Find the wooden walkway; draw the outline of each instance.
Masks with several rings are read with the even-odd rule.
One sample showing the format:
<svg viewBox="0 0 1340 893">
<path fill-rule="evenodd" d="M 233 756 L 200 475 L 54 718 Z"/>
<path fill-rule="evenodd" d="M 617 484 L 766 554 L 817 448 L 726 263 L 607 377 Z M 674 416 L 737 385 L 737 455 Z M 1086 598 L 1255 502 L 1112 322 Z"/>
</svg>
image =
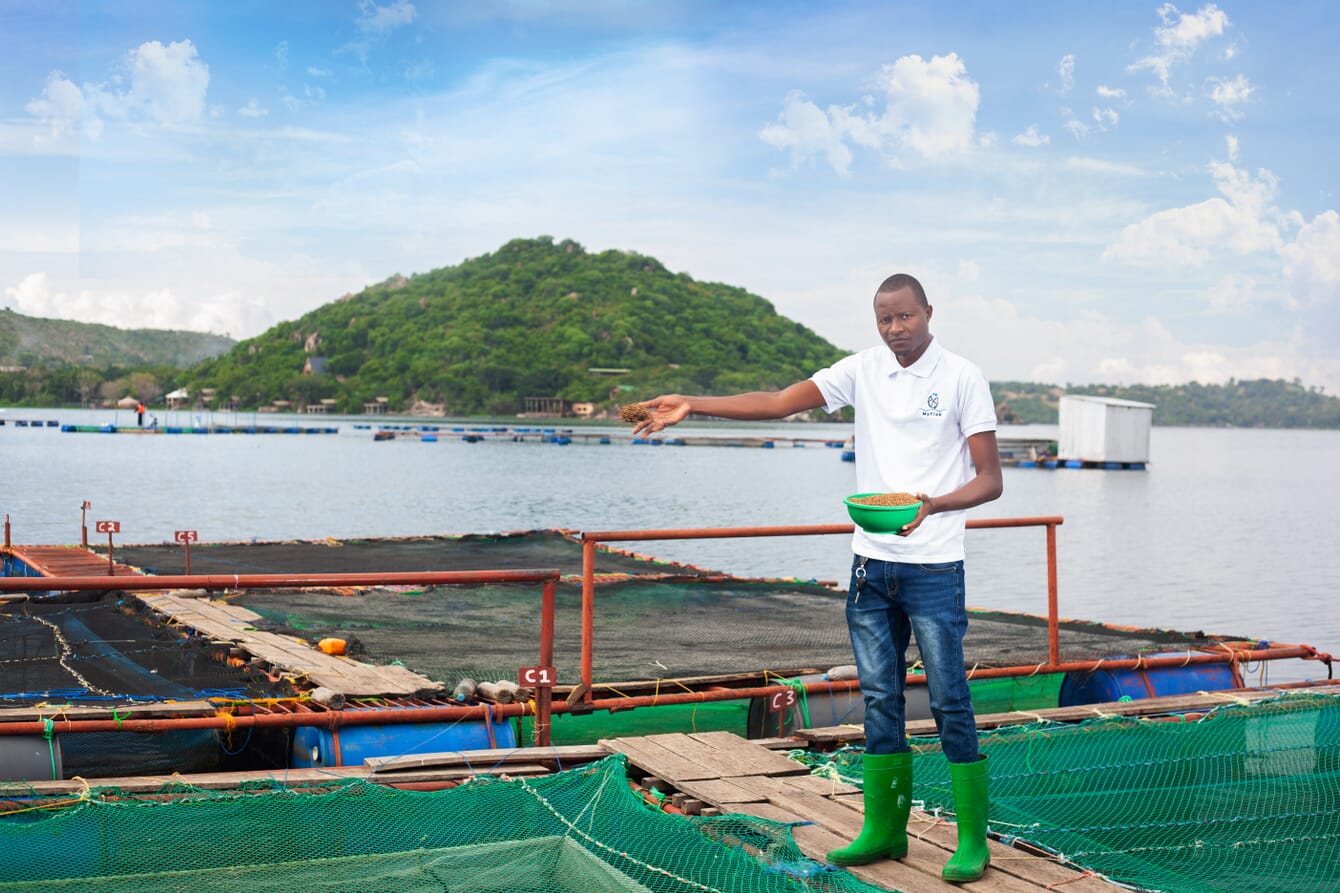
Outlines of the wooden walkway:
<svg viewBox="0 0 1340 893">
<path fill-rule="evenodd" d="M 370 665 L 342 656 L 324 654 L 302 639 L 255 629 L 254 623 L 261 615 L 240 606 L 182 594 L 142 592 L 135 594 L 142 603 L 165 617 L 170 623 L 186 627 L 219 643 L 229 644 L 308 686 L 325 688 L 348 697 L 405 696 L 445 690 L 442 683 L 397 665 Z"/>
<path fill-rule="evenodd" d="M 7 552 L 44 576 L 109 576 L 108 559 L 80 546 L 44 545 L 12 546 Z M 113 561 L 110 575 L 123 576 L 141 576 L 139 569 Z"/>
<path fill-rule="evenodd" d="M 741 813 L 792 824 L 792 836 L 806 856 L 822 863 L 828 850 L 842 846 L 859 834 L 863 820 L 863 798 L 859 788 L 808 774 L 807 767 L 726 731 L 613 739 L 601 743 L 612 751 L 624 754 L 630 764 L 645 773 L 650 786 L 675 789 L 694 801 L 681 799 L 681 809 L 697 812 L 703 803 L 723 812 Z M 948 893 L 958 889 L 1010 893 L 1036 893 L 1061 886 L 1069 893 L 1104 893 L 1124 889 L 1045 858 L 1033 856 L 990 840 L 992 865 L 980 881 L 965 885 L 948 884 L 940 879 L 940 871 L 956 845 L 956 826 L 915 809 L 909 823 L 909 854 L 903 861 L 886 860 L 847 869 L 867 883 L 904 893 Z"/>
</svg>

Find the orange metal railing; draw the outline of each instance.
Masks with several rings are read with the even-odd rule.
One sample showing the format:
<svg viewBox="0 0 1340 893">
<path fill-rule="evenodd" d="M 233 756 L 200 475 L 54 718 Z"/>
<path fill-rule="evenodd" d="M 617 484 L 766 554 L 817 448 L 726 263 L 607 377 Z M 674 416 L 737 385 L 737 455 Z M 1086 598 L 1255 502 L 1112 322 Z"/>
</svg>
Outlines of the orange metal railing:
<svg viewBox="0 0 1340 893">
<path fill-rule="evenodd" d="M 635 708 L 641 706 L 769 696 L 785 689 L 782 685 L 745 689 L 722 688 L 713 690 L 596 700 L 593 693 L 593 671 L 596 543 L 605 542 L 852 534 L 854 528 L 851 524 L 582 532 L 583 553 L 581 655 L 581 684 L 567 704 L 555 705 L 560 712 L 580 701 L 582 710 Z M 1092 671 L 1100 665 L 1107 669 L 1135 669 L 1294 658 L 1319 659 L 1329 662 L 1330 658 L 1307 645 L 1234 649 L 1226 646 L 1220 651 L 1162 657 L 1142 657 L 1061 663 L 1059 644 L 1059 609 L 1056 529 L 1064 520 L 1058 516 L 967 520 L 967 529 L 1044 527 L 1047 562 L 1048 636 L 1048 661 L 1035 666 L 988 668 L 974 668 L 968 675 L 972 680 L 1051 673 Z M 806 691 L 856 690 L 860 685 L 855 679 L 835 682 L 824 681 L 804 684 Z M 909 676 L 909 681 L 922 682 L 922 678 Z"/>
</svg>

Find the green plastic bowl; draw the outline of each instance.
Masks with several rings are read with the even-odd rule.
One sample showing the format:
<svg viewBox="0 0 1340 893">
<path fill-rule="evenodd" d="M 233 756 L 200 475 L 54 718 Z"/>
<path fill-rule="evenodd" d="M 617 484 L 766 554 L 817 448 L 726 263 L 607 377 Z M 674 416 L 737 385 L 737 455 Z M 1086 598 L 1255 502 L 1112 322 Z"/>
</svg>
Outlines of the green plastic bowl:
<svg viewBox="0 0 1340 893">
<path fill-rule="evenodd" d="M 869 533 L 896 534 L 905 525 L 914 519 L 921 505 L 921 501 L 901 506 L 880 506 L 856 503 L 851 500 L 876 495 L 875 493 L 859 493 L 845 498 L 844 502 L 850 517 L 854 523 Z"/>
</svg>

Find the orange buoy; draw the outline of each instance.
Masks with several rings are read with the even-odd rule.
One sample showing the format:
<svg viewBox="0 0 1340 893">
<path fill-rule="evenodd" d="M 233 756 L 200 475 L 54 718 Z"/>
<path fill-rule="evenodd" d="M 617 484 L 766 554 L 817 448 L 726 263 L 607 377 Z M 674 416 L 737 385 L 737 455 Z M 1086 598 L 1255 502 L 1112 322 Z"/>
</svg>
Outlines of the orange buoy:
<svg viewBox="0 0 1340 893">
<path fill-rule="evenodd" d="M 334 655 L 341 655 L 345 654 L 347 644 L 345 640 L 331 637 L 320 640 L 317 645 L 318 649 L 327 654 Z"/>
</svg>

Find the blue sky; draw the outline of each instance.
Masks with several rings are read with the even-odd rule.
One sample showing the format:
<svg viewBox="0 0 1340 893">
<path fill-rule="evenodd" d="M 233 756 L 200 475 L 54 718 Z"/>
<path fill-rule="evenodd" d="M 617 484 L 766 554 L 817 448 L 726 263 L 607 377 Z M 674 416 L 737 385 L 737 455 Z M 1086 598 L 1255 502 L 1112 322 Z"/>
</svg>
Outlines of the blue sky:
<svg viewBox="0 0 1340 893">
<path fill-rule="evenodd" d="M 1340 227 L 1334 159 L 1340 154 L 1340 64 L 1330 42 L 1340 30 L 1340 7 L 1332 2 L 1249 3 L 745 2 L 322 0 L 252 2 L 0 0 L 0 304 L 28 314 L 119 325 L 193 329 L 246 337 L 391 275 L 422 272 L 492 251 L 511 238 L 542 235 L 653 255 L 675 271 L 745 287 L 846 350 L 876 344 L 870 301 L 877 282 L 899 270 L 922 278 L 935 308 L 932 331 L 996 380 L 1132 384 L 1284 377 L 1340 393 Z"/>
</svg>

